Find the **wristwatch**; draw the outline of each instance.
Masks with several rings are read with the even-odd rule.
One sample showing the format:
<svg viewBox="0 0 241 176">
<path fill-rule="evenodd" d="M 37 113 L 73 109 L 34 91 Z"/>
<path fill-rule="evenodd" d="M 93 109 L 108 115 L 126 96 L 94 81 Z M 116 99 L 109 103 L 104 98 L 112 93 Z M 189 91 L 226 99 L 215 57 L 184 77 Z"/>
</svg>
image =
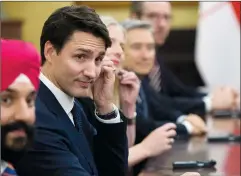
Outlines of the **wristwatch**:
<svg viewBox="0 0 241 176">
<path fill-rule="evenodd" d="M 97 112 L 99 111 L 96 111 L 96 115 L 100 118 L 104 120 L 110 120 L 116 118 L 118 114 L 118 109 L 115 108 L 115 106 L 113 106 L 113 111 L 109 113 L 104 115 L 101 115 Z"/>
</svg>

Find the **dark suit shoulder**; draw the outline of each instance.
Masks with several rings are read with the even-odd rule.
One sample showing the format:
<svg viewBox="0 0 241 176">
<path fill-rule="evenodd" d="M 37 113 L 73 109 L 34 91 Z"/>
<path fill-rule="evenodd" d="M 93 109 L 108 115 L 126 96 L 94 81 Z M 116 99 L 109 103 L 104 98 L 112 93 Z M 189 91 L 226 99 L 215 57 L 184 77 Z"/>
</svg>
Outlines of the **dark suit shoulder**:
<svg viewBox="0 0 241 176">
<path fill-rule="evenodd" d="M 57 128 L 59 127 L 58 123 L 58 119 L 56 115 L 50 112 L 46 105 L 40 100 L 42 99 L 37 98 L 36 101 L 36 107 L 35 111 L 36 115 L 35 127 L 53 128 Z M 52 124 L 56 124 L 57 125 L 52 125 Z"/>
</svg>

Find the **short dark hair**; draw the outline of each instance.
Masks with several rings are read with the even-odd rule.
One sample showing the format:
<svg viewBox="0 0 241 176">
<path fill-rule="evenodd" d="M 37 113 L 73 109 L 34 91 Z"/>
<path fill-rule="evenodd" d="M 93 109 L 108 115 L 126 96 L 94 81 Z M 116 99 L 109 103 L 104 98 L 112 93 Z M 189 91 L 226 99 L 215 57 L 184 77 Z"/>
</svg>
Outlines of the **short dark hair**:
<svg viewBox="0 0 241 176">
<path fill-rule="evenodd" d="M 90 33 L 97 37 L 101 37 L 104 40 L 106 49 L 111 46 L 111 40 L 107 28 L 101 20 L 99 16 L 95 11 L 95 10 L 86 6 L 67 6 L 58 9 L 50 15 L 48 19 L 45 22 L 43 27 L 41 36 L 40 41 L 41 54 L 42 60 L 42 65 L 45 63 L 46 59 L 44 55 L 44 48 L 46 41 L 50 41 L 58 53 L 59 53 L 69 39 L 75 31 L 81 31 Z"/>
<path fill-rule="evenodd" d="M 135 14 L 138 19 L 140 19 L 142 15 L 143 9 L 143 2 L 141 1 L 133 1 L 131 4 L 131 14 Z"/>
</svg>

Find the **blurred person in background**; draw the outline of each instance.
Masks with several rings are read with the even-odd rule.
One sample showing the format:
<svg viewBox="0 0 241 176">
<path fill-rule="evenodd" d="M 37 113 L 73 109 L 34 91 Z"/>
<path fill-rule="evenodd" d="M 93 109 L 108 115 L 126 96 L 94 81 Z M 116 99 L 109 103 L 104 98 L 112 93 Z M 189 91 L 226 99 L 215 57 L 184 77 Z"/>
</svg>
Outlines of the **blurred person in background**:
<svg viewBox="0 0 241 176">
<path fill-rule="evenodd" d="M 118 106 L 127 119 L 128 126 L 127 127 L 128 144 L 129 148 L 128 166 L 131 167 L 145 159 L 151 157 L 156 156 L 170 149 L 174 141 L 173 137 L 176 135 L 175 129 L 175 125 L 171 123 L 165 125 L 159 128 L 152 133 L 146 138 L 138 144 L 134 146 L 136 129 L 135 128 L 135 119 L 140 117 L 136 117 L 136 103 L 139 92 L 140 83 L 139 79 L 134 72 L 130 72 L 122 69 L 122 63 L 124 60 L 124 52 L 123 52 L 125 41 L 125 31 L 122 27 L 114 18 L 107 16 L 102 16 L 101 19 L 107 27 L 112 43 L 112 45 L 107 49 L 106 54 L 104 59 L 109 58 L 114 64 L 116 68 L 116 81 L 115 79 L 114 101 Z M 85 106 L 93 106 L 90 102 L 89 98 L 84 99 L 79 97 L 79 101 Z M 95 123 L 95 119 L 90 119 L 92 123 Z M 92 93 L 90 93 L 90 97 L 93 98 Z"/>
<path fill-rule="evenodd" d="M 137 20 L 127 20 L 122 23 L 122 25 L 126 30 L 125 55 L 125 60 L 123 64 L 123 67 L 128 70 L 134 71 L 138 75 L 142 82 L 140 89 L 139 97 L 137 103 L 137 116 L 141 116 L 137 120 L 137 139 L 141 140 L 152 131 L 156 128 L 168 122 L 176 123 L 177 127 L 177 134 L 182 135 L 200 135 L 206 132 L 206 127 L 204 121 L 199 116 L 192 114 L 187 113 L 186 115 L 187 111 L 183 111 L 178 108 L 178 104 L 175 105 L 177 108 L 174 108 L 166 103 L 161 101 L 160 95 L 147 83 L 148 79 L 147 75 L 148 75 L 152 68 L 154 64 L 155 58 L 155 43 L 152 31 L 151 23 L 150 25 L 148 22 Z"/>
<path fill-rule="evenodd" d="M 107 49 L 105 57 L 106 57 L 112 60 L 116 68 L 116 73 L 115 92 L 115 104 L 119 105 L 119 107 L 127 119 L 128 124 L 127 128 L 127 132 L 129 148 L 128 166 L 132 167 L 145 159 L 159 155 L 166 151 L 170 150 L 174 141 L 173 137 L 174 137 L 176 133 L 175 130 L 176 126 L 172 123 L 168 123 L 158 128 L 151 133 L 142 141 L 138 144 L 134 146 L 135 138 L 135 119 L 140 117 L 136 116 L 136 103 L 138 96 L 139 92 L 140 84 L 139 78 L 133 72 L 122 69 L 122 64 L 124 60 L 124 55 L 125 35 L 125 29 L 113 18 L 109 16 L 102 16 L 101 19 L 107 27 L 112 43 L 112 45 Z M 192 176 L 199 175 L 198 173 L 186 173 L 182 176 L 188 176 L 188 175 Z"/>
<path fill-rule="evenodd" d="M 1 39 L 1 93 L 0 91 L 1 97 L 1 176 L 13 176 L 17 175 L 16 172 L 11 164 L 15 164 L 25 153 L 27 149 L 31 146 L 34 135 L 35 109 L 35 99 L 39 85 L 40 61 L 40 56 L 32 44 L 18 40 L 5 40 Z"/>
<path fill-rule="evenodd" d="M 164 63 L 160 51 L 166 40 L 170 32 L 172 19 L 172 8 L 170 2 L 139 2 L 135 1 L 137 2 L 132 2 L 131 11 L 131 18 L 149 21 L 152 24 L 156 50 L 156 58 L 154 66 L 149 74 L 149 78 L 148 82 L 156 92 L 160 93 L 160 100 L 163 104 L 167 104 L 167 108 L 181 109 L 187 113 L 193 113 L 202 116 L 206 114 L 215 110 L 230 110 L 239 109 L 240 105 L 240 96 L 237 91 L 230 87 L 224 86 L 218 88 L 209 94 L 200 92 L 196 89 L 194 89 L 183 84 L 171 71 Z M 174 105 L 178 104 L 178 108 Z"/>
</svg>

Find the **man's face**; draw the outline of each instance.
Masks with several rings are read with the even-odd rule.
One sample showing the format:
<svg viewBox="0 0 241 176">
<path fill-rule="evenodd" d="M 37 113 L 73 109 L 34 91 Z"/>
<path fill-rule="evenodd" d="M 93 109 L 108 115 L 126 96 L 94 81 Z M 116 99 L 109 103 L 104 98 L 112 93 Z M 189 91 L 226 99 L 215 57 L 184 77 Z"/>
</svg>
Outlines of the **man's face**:
<svg viewBox="0 0 241 176">
<path fill-rule="evenodd" d="M 111 47 L 108 48 L 105 56 L 112 60 L 116 68 L 117 66 L 117 68 L 121 67 L 121 64 L 124 58 L 124 56 L 123 49 L 125 40 L 124 35 L 123 29 L 120 27 L 116 25 L 110 25 L 108 28 L 109 33 L 112 43 Z"/>
<path fill-rule="evenodd" d="M 143 2 L 143 9 L 142 13 L 141 20 L 146 20 L 151 22 L 154 30 L 154 37 L 157 44 L 162 45 L 164 44 L 166 39 L 169 34 L 171 25 L 171 6 L 170 2 Z"/>
<path fill-rule="evenodd" d="M 46 42 L 45 47 L 45 56 L 48 63 L 47 72 L 50 72 L 51 81 L 64 92 L 69 95 L 75 97 L 83 97 L 89 95 L 89 91 L 94 82 L 100 74 L 101 70 L 101 66 L 102 60 L 105 54 L 105 44 L 103 39 L 96 37 L 89 33 L 79 31 L 74 33 L 67 42 L 58 54 L 50 42 Z"/>
<path fill-rule="evenodd" d="M 30 145 L 33 139 L 33 125 L 35 121 L 35 102 L 36 92 L 33 85 L 30 81 L 25 81 L 29 79 L 25 75 L 21 75 L 4 91 L 0 92 L 1 98 L 1 149 L 2 159 L 9 161 L 12 155 L 17 154 L 13 157 L 17 157 L 16 155 L 25 151 Z"/>
<path fill-rule="evenodd" d="M 133 29 L 128 31 L 126 35 L 125 53 L 125 57 L 124 66 L 126 69 L 131 70 L 140 75 L 147 75 L 150 71 L 152 68 L 154 64 L 155 54 L 155 44 L 154 40 L 153 35 L 148 29 L 142 29 L 138 28 L 140 29 Z"/>
</svg>

